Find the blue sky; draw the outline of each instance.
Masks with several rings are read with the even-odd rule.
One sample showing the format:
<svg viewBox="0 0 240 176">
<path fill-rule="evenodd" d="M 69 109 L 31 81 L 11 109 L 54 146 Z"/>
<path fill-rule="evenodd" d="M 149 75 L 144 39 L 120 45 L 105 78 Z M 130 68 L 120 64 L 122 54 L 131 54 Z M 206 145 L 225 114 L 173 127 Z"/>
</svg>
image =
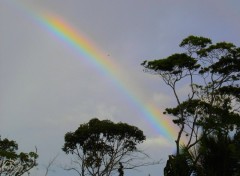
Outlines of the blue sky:
<svg viewBox="0 0 240 176">
<path fill-rule="evenodd" d="M 32 174 L 38 176 L 43 175 L 44 167 L 50 159 L 59 154 L 52 171 L 48 175 L 74 175 L 74 173 L 67 173 L 60 169 L 60 165 L 68 164 L 68 158 L 60 151 L 64 141 L 63 137 L 66 132 L 76 130 L 80 123 L 84 123 L 95 117 L 111 119 L 116 122 L 121 121 L 137 126 L 144 131 L 148 139 L 143 147 L 155 159 L 163 159 L 163 165 L 145 168 L 132 172 L 126 172 L 126 176 L 145 176 L 149 174 L 156 176 L 161 175 L 165 160 L 174 150 L 174 142 L 163 140 L 159 134 L 152 127 L 146 119 L 139 118 L 137 110 L 133 108 L 119 90 L 112 83 L 111 79 L 97 70 L 90 64 L 81 60 L 76 51 L 54 37 L 33 19 L 34 14 L 52 13 L 63 19 L 88 38 L 108 57 L 118 66 L 121 71 L 122 75 L 144 101 L 153 103 L 162 110 L 174 104 L 171 93 L 158 77 L 144 73 L 140 64 L 143 60 L 163 58 L 173 53 L 181 51 L 178 46 L 182 39 L 190 35 L 198 35 L 211 38 L 213 42 L 228 41 L 240 46 L 240 25 L 239 21 L 240 15 L 240 2 L 236 0 L 225 1 L 221 0 L 148 0 L 123 0 L 119 1 L 105 0 L 53 0 L 20 0 L 1 0 L 0 5 L 0 128 L 0 136 L 16 140 L 19 144 L 21 150 L 26 151 L 33 150 L 36 145 L 40 156 L 38 169 Z M 185 87 L 179 87 L 180 91 Z"/>
</svg>

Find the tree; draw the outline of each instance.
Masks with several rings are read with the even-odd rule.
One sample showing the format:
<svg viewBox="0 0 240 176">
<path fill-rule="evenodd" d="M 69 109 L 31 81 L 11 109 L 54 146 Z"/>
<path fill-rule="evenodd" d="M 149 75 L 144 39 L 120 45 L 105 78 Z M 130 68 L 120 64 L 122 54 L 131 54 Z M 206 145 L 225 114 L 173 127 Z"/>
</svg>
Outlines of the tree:
<svg viewBox="0 0 240 176">
<path fill-rule="evenodd" d="M 222 135 L 225 139 L 240 130 L 240 114 L 239 110 L 240 106 L 240 90 L 239 86 L 240 74 L 240 48 L 231 43 L 223 42 L 212 44 L 211 39 L 202 37 L 193 36 L 189 36 L 180 43 L 180 47 L 184 48 L 186 52 L 174 54 L 166 58 L 152 61 L 145 61 L 141 64 L 145 67 L 144 71 L 161 77 L 165 84 L 170 87 L 176 100 L 177 106 L 170 108 L 166 108 L 164 113 L 174 118 L 172 122 L 180 128 L 176 140 L 176 153 L 171 165 L 178 160 L 178 158 L 186 152 L 194 154 L 194 156 L 191 160 L 192 167 L 195 167 L 199 161 L 203 153 L 199 152 L 199 145 L 203 145 L 202 140 L 209 136 L 215 139 Z M 178 91 L 179 86 L 187 85 L 189 86 L 189 89 L 185 89 L 185 93 L 184 95 Z M 181 144 L 184 145 L 184 153 L 181 149 Z"/>
<path fill-rule="evenodd" d="M 190 176 L 192 172 L 192 169 L 188 162 L 187 158 L 186 156 L 188 155 L 184 155 L 180 154 L 182 155 L 175 155 L 177 156 L 171 155 L 170 155 L 168 160 L 164 169 L 164 175 L 167 176 Z"/>
<path fill-rule="evenodd" d="M 219 175 L 226 176 L 230 176 L 235 174 L 236 173 L 240 174 L 239 173 L 240 164 L 239 161 L 240 161 L 239 154 L 239 149 L 235 144 L 235 139 L 231 139 L 230 137 L 221 136 L 215 137 L 217 136 L 206 136 L 201 140 L 201 144 L 199 148 L 200 157 L 199 160 L 199 165 L 197 171 L 206 175 L 219 176 Z"/>
<path fill-rule="evenodd" d="M 142 131 L 136 127 L 129 125 L 125 123 L 114 123 L 109 120 L 101 120 L 94 118 L 89 121 L 88 123 L 82 124 L 79 127 L 75 132 L 70 132 L 66 133 L 65 138 L 65 143 L 63 147 L 63 151 L 67 154 L 72 154 L 76 157 L 73 161 L 74 166 L 67 169 L 76 171 L 80 176 L 90 175 L 95 176 L 108 176 L 115 172 L 119 171 L 120 175 L 123 175 L 123 169 L 131 169 L 142 166 L 145 166 L 154 163 L 144 163 L 142 160 L 148 156 L 137 148 L 137 144 L 142 143 L 146 138 Z"/>
<path fill-rule="evenodd" d="M 0 175 L 3 176 L 20 176 L 24 174 L 24 173 L 28 173 L 31 169 L 37 165 L 36 160 L 38 156 L 36 152 L 31 152 L 27 153 L 21 152 L 18 154 L 17 152 L 18 148 L 18 144 L 15 141 L 9 140 L 6 138 L 2 140 L 0 137 Z"/>
</svg>

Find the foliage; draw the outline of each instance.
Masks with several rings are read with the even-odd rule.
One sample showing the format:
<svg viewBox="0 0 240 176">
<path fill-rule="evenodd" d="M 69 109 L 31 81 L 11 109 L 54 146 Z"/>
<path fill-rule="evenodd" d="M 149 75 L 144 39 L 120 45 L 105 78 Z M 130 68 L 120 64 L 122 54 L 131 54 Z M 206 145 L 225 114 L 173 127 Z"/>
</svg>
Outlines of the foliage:
<svg viewBox="0 0 240 176">
<path fill-rule="evenodd" d="M 15 141 L 9 140 L 6 138 L 2 140 L 0 137 L 0 175 L 3 176 L 20 176 L 27 172 L 31 169 L 37 165 L 36 160 L 38 156 L 36 152 L 31 152 L 27 153 L 21 152 L 18 154 L 17 152 L 18 148 L 18 144 Z"/>
<path fill-rule="evenodd" d="M 164 169 L 164 175 L 167 176 L 190 176 L 192 172 L 191 171 L 191 167 L 189 167 L 189 165 L 187 161 L 186 155 L 178 154 L 180 155 L 173 156 L 175 155 L 170 155 L 165 168 Z"/>
<path fill-rule="evenodd" d="M 223 175 L 221 176 L 239 175 L 240 171 L 240 159 L 239 132 L 237 132 L 234 137 L 222 136 L 223 135 L 215 136 L 211 135 L 203 136 L 200 142 L 196 146 L 196 153 L 194 153 L 190 150 L 183 146 L 181 151 L 181 155 L 185 157 L 185 161 L 189 164 L 185 167 L 190 168 L 192 175 L 204 176 L 207 175 L 216 176 Z M 198 157 L 198 159 L 195 158 Z M 176 170 L 176 168 L 173 169 Z"/>
<path fill-rule="evenodd" d="M 125 123 L 114 123 L 109 120 L 101 120 L 94 118 L 89 121 L 88 123 L 82 124 L 79 127 L 75 132 L 70 132 L 66 133 L 65 138 L 65 143 L 63 147 L 63 151 L 67 154 L 72 154 L 78 159 L 72 162 L 78 165 L 67 169 L 70 170 L 75 170 L 80 176 L 84 176 L 85 174 L 97 176 L 107 175 L 106 176 L 110 175 L 114 172 L 119 170 L 122 174 L 124 169 L 130 169 L 141 166 L 149 164 L 150 163 L 143 163 L 142 159 L 148 156 L 137 149 L 137 144 L 142 143 L 146 139 L 142 131 L 137 128 L 137 127 L 129 125 Z"/>
<path fill-rule="evenodd" d="M 198 171 L 200 171 L 200 173 L 204 173 L 205 175 L 209 175 L 216 176 L 221 175 L 225 176 L 234 175 L 234 173 L 239 172 L 240 165 L 239 160 L 240 162 L 239 153 L 240 149 L 238 148 L 240 147 L 235 144 L 235 139 L 231 139 L 230 137 L 221 136 L 215 137 L 217 136 L 207 136 L 209 137 L 204 136 L 200 143 L 199 150 L 200 155 L 199 160 L 199 167 Z"/>
<path fill-rule="evenodd" d="M 179 158 L 185 155 L 188 165 L 192 170 L 196 168 L 198 162 L 203 162 L 202 157 L 211 154 L 202 152 L 202 148 L 210 148 L 217 144 L 223 148 L 224 152 L 229 152 L 225 143 L 221 143 L 222 139 L 226 139 L 225 141 L 234 134 L 240 129 L 240 89 L 239 85 L 240 75 L 240 49 L 231 43 L 223 42 L 212 44 L 211 39 L 194 36 L 189 36 L 180 43 L 180 47 L 185 49 L 184 53 L 178 53 L 162 59 L 150 61 L 145 61 L 142 63 L 145 72 L 160 76 L 166 85 L 172 89 L 173 94 L 176 99 L 177 105 L 166 109 L 164 112 L 173 118 L 173 122 L 180 128 L 176 140 L 176 154 L 170 163 L 178 162 Z M 178 91 L 181 86 L 186 85 L 186 81 L 189 87 L 184 93 Z M 184 144 L 184 154 L 181 153 L 181 144 Z M 217 159 L 216 155 L 213 156 Z"/>
</svg>

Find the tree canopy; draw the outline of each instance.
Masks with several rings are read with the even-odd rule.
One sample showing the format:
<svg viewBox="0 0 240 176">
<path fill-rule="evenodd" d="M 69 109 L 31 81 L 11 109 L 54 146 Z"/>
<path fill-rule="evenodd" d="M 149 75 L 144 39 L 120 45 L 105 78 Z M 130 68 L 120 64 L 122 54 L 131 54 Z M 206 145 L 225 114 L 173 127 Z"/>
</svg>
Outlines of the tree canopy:
<svg viewBox="0 0 240 176">
<path fill-rule="evenodd" d="M 8 138 L 2 139 L 0 137 L 0 175 L 3 176 L 20 176 L 27 172 L 31 169 L 37 165 L 36 160 L 38 156 L 36 152 L 32 152 L 26 153 L 23 152 L 17 153 L 18 148 L 18 144 L 15 141 L 7 139 Z"/>
<path fill-rule="evenodd" d="M 190 36 L 182 40 L 179 46 L 183 48 L 186 52 L 174 54 L 165 58 L 149 61 L 144 61 L 142 64 L 145 72 L 160 76 L 166 85 L 170 87 L 176 100 L 177 106 L 166 108 L 164 113 L 173 118 L 173 123 L 179 127 L 179 131 L 176 140 L 176 153 L 168 161 L 168 168 L 171 168 L 177 164 L 183 164 L 182 160 L 189 161 L 184 153 L 194 153 L 194 157 L 191 158 L 192 168 L 182 175 L 191 175 L 195 166 L 200 162 L 204 155 L 207 155 L 206 151 L 199 148 L 213 147 L 214 143 L 209 141 L 214 141 L 223 147 L 228 143 L 228 138 L 233 138 L 233 135 L 239 133 L 240 125 L 240 89 L 239 85 L 240 75 L 240 48 L 231 43 L 223 42 L 212 44 L 211 39 L 203 37 L 194 36 Z M 189 87 L 184 93 L 179 91 L 181 85 L 186 86 L 186 83 Z M 220 139 L 224 139 L 226 143 L 220 143 Z M 165 175 L 169 175 L 166 167 L 165 169 Z M 180 173 L 178 169 L 176 176 Z M 234 161 L 239 162 L 240 158 Z M 225 147 L 226 151 L 229 148 Z M 189 167 L 189 162 L 187 162 Z M 175 175 L 171 173 L 170 175 Z"/>
<path fill-rule="evenodd" d="M 89 121 L 88 123 L 80 124 L 79 128 L 74 132 L 70 132 L 66 133 L 65 138 L 65 143 L 63 147 L 63 151 L 67 154 L 73 154 L 77 159 L 73 161 L 76 165 L 67 169 L 71 170 L 75 170 L 81 176 L 87 174 L 97 176 L 108 176 L 117 171 L 122 175 L 124 169 L 130 169 L 141 166 L 146 165 L 142 160 L 147 156 L 137 148 L 137 144 L 144 142 L 146 138 L 142 131 L 136 127 L 125 123 L 115 123 L 109 120 L 101 120 L 94 118 Z"/>
</svg>

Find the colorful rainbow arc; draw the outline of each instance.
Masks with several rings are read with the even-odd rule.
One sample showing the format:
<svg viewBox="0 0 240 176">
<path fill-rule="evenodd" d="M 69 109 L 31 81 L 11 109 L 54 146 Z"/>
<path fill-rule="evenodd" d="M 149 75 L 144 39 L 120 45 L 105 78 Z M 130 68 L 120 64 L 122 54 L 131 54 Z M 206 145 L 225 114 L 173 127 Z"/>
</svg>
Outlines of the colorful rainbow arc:
<svg viewBox="0 0 240 176">
<path fill-rule="evenodd" d="M 155 105 L 151 104 L 147 104 L 142 100 L 140 98 L 125 82 L 121 77 L 121 73 L 116 65 L 109 58 L 104 56 L 100 50 L 87 38 L 72 27 L 60 18 L 53 15 L 38 15 L 33 11 L 32 11 L 24 5 L 17 2 L 13 2 L 15 3 L 10 5 L 18 6 L 17 9 L 24 12 L 26 14 L 40 26 L 55 36 L 60 39 L 69 46 L 74 48 L 78 53 L 82 59 L 89 62 L 99 69 L 101 73 L 109 77 L 114 84 L 119 90 L 122 93 L 126 96 L 136 110 L 141 112 L 142 117 L 149 122 L 152 127 L 163 137 L 170 141 L 169 142 L 173 141 L 177 133 L 176 126 L 175 128 L 169 119 L 161 118 L 162 112 Z"/>
<path fill-rule="evenodd" d="M 42 23 L 47 29 L 49 31 L 56 36 L 73 47 L 83 56 L 82 58 L 86 59 L 92 63 L 100 69 L 105 74 L 109 76 L 114 83 L 131 101 L 134 106 L 139 110 L 141 110 L 144 116 L 158 132 L 165 137 L 171 140 L 173 139 L 174 135 L 177 135 L 175 130 L 171 125 L 169 121 L 164 120 L 160 118 L 162 116 L 160 111 L 153 105 L 147 105 L 143 103 L 133 91 L 129 91 L 130 89 L 121 79 L 119 75 L 117 66 L 110 60 L 106 57 L 104 57 L 94 44 L 82 35 L 75 30 L 68 24 L 59 18 L 52 15 L 45 16 L 41 18 Z"/>
</svg>

